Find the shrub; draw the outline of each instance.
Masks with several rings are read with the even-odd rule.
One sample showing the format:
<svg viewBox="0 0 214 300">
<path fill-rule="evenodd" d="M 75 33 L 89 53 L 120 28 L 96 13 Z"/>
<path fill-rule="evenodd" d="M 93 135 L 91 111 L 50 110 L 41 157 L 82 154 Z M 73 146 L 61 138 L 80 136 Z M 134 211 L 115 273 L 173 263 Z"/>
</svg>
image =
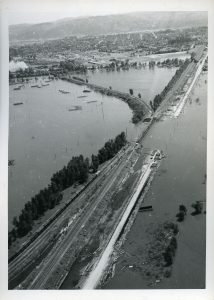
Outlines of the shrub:
<svg viewBox="0 0 214 300">
<path fill-rule="evenodd" d="M 176 213 L 177 220 L 178 222 L 182 222 L 184 219 L 185 213 L 182 211 L 180 211 L 177 215 Z"/>
<path fill-rule="evenodd" d="M 203 204 L 199 201 L 197 201 L 191 205 L 195 210 L 192 214 L 193 215 L 201 214 L 203 209 Z"/>
</svg>

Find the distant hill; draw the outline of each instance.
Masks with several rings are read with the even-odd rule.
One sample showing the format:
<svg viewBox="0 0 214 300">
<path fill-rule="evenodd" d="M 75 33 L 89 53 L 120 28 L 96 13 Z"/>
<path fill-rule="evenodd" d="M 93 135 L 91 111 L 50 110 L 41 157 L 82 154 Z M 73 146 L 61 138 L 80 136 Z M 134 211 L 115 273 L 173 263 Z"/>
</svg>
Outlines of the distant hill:
<svg viewBox="0 0 214 300">
<path fill-rule="evenodd" d="M 62 38 L 66 36 L 77 35 L 96 35 L 105 34 L 147 30 L 154 29 L 178 28 L 183 27 L 207 26 L 207 12 L 139 12 L 135 13 L 123 14 L 117 15 L 95 16 L 76 18 L 67 18 L 52 22 L 33 24 L 10 25 L 9 32 L 10 41 L 21 40 L 41 39 Z"/>
</svg>

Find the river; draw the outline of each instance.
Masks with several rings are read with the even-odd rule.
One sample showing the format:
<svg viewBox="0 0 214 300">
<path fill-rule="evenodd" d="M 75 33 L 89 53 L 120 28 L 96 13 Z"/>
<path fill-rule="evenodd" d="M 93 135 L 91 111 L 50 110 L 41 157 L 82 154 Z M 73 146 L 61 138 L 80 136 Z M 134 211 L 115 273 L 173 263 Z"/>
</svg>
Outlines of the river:
<svg viewBox="0 0 214 300">
<path fill-rule="evenodd" d="M 72 156 L 82 154 L 89 157 L 100 149 L 108 139 L 113 138 L 122 131 L 127 131 L 127 139 L 131 140 L 141 133 L 143 124 L 137 125 L 131 124 L 132 113 L 127 104 L 122 101 L 112 97 L 107 97 L 93 91 L 90 93 L 83 93 L 84 87 L 59 80 L 55 80 L 49 83 L 49 86 L 44 86 L 41 88 L 31 88 L 31 85 L 45 81 L 40 78 L 38 82 L 32 81 L 26 84 L 19 90 L 14 90 L 14 85 L 10 86 L 10 99 L 9 108 L 10 112 L 9 127 L 9 160 L 14 160 L 14 165 L 9 167 L 9 185 L 8 194 L 9 228 L 11 228 L 11 224 L 13 217 L 18 215 L 25 203 L 41 189 L 48 185 L 52 174 L 63 167 L 70 160 Z M 127 71 L 121 71 L 119 76 L 116 72 L 111 74 L 112 78 L 118 77 L 118 90 L 123 91 L 124 75 L 128 81 L 135 77 L 138 82 L 142 77 L 143 89 L 148 92 L 150 90 L 153 95 L 161 92 L 163 86 L 165 86 L 174 74 L 176 69 L 161 69 L 157 68 L 150 70 L 147 67 L 146 75 L 142 76 L 142 71 L 136 73 L 136 70 L 130 70 L 127 78 Z M 161 70 L 167 75 L 160 82 L 155 79 Z M 81 106 L 81 110 L 75 111 L 68 111 L 77 105 Z M 60 93 L 59 89 L 69 91 L 69 94 Z M 96 79 L 100 77 L 93 73 L 94 81 L 99 84 Z M 24 104 L 14 106 L 13 103 L 21 102 Z M 105 80 L 105 74 L 102 80 Z"/>
<path fill-rule="evenodd" d="M 127 104 L 115 98 L 106 96 L 93 92 L 87 94 L 82 92 L 84 88 L 64 81 L 52 81 L 49 86 L 41 88 L 31 88 L 30 85 L 35 83 L 27 84 L 20 91 L 13 90 L 14 86 L 10 86 L 10 114 L 9 159 L 14 159 L 14 166 L 9 166 L 9 222 L 21 210 L 25 202 L 29 200 L 36 193 L 50 182 L 50 178 L 52 174 L 63 167 L 70 160 L 72 156 L 82 154 L 90 157 L 92 153 L 96 153 L 108 139 L 113 138 L 122 131 L 127 131 L 128 137 L 133 138 L 138 130 L 131 122 L 132 113 Z M 76 111 L 68 111 L 78 104 L 83 109 Z M 70 91 L 70 94 L 63 94 L 58 91 L 59 89 Z M 23 105 L 13 106 L 14 102 L 23 102 Z M 80 96 L 87 96 L 83 98 L 77 98 Z"/>
<path fill-rule="evenodd" d="M 176 216 L 180 204 L 184 204 L 188 209 L 188 213 L 185 221 L 179 224 L 178 246 L 170 277 L 160 281 L 153 287 L 159 289 L 163 288 L 192 289 L 205 287 L 205 266 L 206 244 L 206 216 L 204 213 L 196 216 L 191 216 L 192 209 L 191 204 L 196 201 L 206 201 L 206 186 L 205 182 L 206 166 L 206 138 L 207 134 L 206 130 L 207 112 L 207 74 L 202 74 L 193 89 L 181 115 L 177 118 L 168 118 L 159 122 L 155 123 L 143 141 L 144 147 L 162 149 L 166 156 L 156 174 L 151 187 L 145 197 L 144 201 L 145 205 L 153 205 L 153 212 L 145 213 L 138 213 L 134 223 L 122 247 L 122 253 L 117 260 L 114 276 L 101 288 L 108 289 L 145 289 L 150 287 L 145 275 L 139 266 L 144 248 L 147 242 L 147 234 L 149 229 L 158 224 L 168 221 L 176 222 L 175 214 Z M 204 202 L 204 210 L 206 209 Z"/>
</svg>

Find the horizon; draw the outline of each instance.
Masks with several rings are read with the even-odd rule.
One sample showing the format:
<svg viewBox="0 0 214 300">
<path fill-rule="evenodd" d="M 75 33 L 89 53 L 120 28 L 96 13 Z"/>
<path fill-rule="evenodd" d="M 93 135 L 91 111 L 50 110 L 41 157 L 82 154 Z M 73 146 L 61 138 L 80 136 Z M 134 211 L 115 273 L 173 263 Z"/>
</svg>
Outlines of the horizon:
<svg viewBox="0 0 214 300">
<path fill-rule="evenodd" d="M 203 8 L 195 3 L 193 10 L 186 6 L 180 6 L 179 11 L 175 5 L 168 5 L 163 11 L 163 6 L 158 2 L 154 5 L 155 0 L 154 0 L 149 3 L 145 0 L 109 0 L 108 3 L 106 1 L 92 0 L 88 3 L 83 0 L 61 0 L 60 3 L 56 0 L 37 0 L 35 3 L 31 0 L 20 0 L 14 3 L 13 0 L 3 0 L 3 5 L 4 13 L 8 16 L 8 25 L 17 25 L 26 24 L 31 25 L 52 22 L 56 22 L 68 18 L 82 18 L 103 16 L 116 15 L 120 15 L 132 13 L 155 12 L 208 12 L 205 5 Z"/>
<path fill-rule="evenodd" d="M 13 20 L 13 22 L 10 22 L 11 18 L 10 14 L 9 17 L 9 26 L 24 25 L 31 25 L 42 24 L 46 23 L 57 22 L 68 19 L 82 19 L 86 18 L 95 17 L 118 15 L 122 15 L 138 13 L 163 13 L 170 12 L 174 13 L 175 12 L 180 13 L 184 13 L 189 12 L 196 13 L 200 12 L 201 13 L 209 13 L 206 11 L 132 11 L 128 12 L 121 12 L 113 13 L 115 12 L 104 14 L 95 14 L 87 15 L 69 16 L 63 16 L 56 18 L 56 17 L 47 19 L 47 14 L 46 16 L 46 20 L 43 20 L 31 22 L 28 21 L 24 22 L 24 21 L 17 23 L 12 23 L 16 21 Z M 29 18 L 29 13 L 28 16 Z"/>
</svg>

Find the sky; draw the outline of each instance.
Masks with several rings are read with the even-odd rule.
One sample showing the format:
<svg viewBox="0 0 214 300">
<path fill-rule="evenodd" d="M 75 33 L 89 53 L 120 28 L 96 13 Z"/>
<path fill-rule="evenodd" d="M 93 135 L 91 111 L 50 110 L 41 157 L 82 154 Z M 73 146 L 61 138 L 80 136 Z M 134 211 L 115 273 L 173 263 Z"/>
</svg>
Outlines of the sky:
<svg viewBox="0 0 214 300">
<path fill-rule="evenodd" d="M 7 0 L 6 5 L 8 12 L 8 16 L 9 24 L 30 23 L 36 23 L 52 21 L 59 19 L 70 17 L 74 17 L 102 15 L 125 13 L 144 10 L 143 4 L 143 0 L 122 0 L 110 0 L 106 1 L 100 0 L 61 0 L 36 0 L 33 2 L 30 0 L 17 0 L 15 3 L 14 0 Z"/>
<path fill-rule="evenodd" d="M 2 0 L 4 9 L 8 17 L 8 22 L 10 25 L 24 23 L 39 23 L 53 21 L 59 19 L 70 17 L 95 16 L 100 15 L 117 14 L 140 11 L 159 10 L 202 10 L 206 10 L 206 5 L 201 6 L 202 4 L 202 0 L 190 0 L 186 1 L 168 0 Z"/>
</svg>

